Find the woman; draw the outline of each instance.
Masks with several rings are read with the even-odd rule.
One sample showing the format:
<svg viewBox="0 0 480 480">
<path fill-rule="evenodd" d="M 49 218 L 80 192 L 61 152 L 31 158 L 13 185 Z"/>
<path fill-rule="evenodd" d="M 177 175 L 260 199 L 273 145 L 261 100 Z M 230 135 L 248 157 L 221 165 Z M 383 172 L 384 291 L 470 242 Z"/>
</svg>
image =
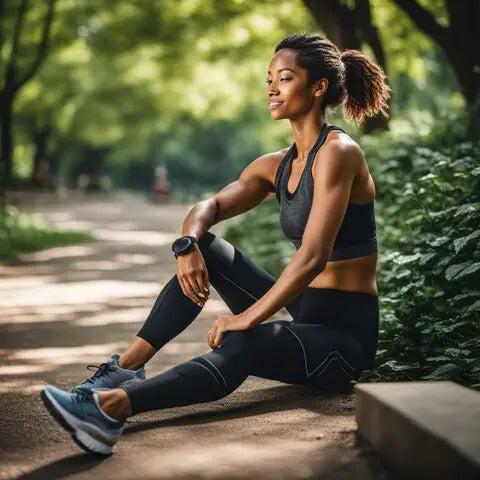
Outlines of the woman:
<svg viewBox="0 0 480 480">
<path fill-rule="evenodd" d="M 259 157 L 245 168 L 238 179 L 209 198 L 195 205 L 183 221 L 182 236 L 172 246 L 176 259 L 176 273 L 162 290 L 147 320 L 125 353 L 113 356 L 98 368 L 94 376 L 68 392 L 49 385 L 41 392 L 45 405 L 62 426 L 73 432 L 72 437 L 84 450 L 108 456 L 122 431 L 126 417 L 146 411 L 218 400 L 232 392 L 250 375 L 300 385 L 343 390 L 365 370 L 372 367 L 377 347 L 379 306 L 376 279 L 377 246 L 374 209 L 375 186 L 360 148 L 344 131 L 325 121 L 325 108 L 343 103 L 346 117 L 356 122 L 384 110 L 390 91 L 381 68 L 357 51 L 340 52 L 330 41 L 316 34 L 301 33 L 289 36 L 278 44 L 268 70 L 267 93 L 272 119 L 290 119 L 294 142 L 289 148 Z M 282 230 L 298 249 L 278 279 L 273 278 L 232 245 L 208 231 L 214 224 L 253 208 L 274 191 L 280 204 Z M 208 343 L 212 350 L 149 379 L 145 379 L 144 364 L 169 341 L 186 328 L 197 316 L 208 298 L 210 282 L 229 307 L 233 314 L 218 316 L 208 335 Z M 294 319 L 262 323 L 282 308 L 286 307 Z"/>
</svg>

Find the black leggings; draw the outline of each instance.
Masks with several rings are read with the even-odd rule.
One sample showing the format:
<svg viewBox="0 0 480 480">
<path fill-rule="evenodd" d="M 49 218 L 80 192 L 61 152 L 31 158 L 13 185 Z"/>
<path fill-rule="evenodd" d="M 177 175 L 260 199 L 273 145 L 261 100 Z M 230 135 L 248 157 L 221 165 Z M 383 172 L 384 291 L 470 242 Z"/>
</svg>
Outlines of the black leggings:
<svg viewBox="0 0 480 480">
<path fill-rule="evenodd" d="M 183 363 L 147 380 L 122 387 L 127 392 L 134 413 L 217 400 L 231 393 L 250 375 L 293 384 L 343 391 L 366 369 L 372 368 L 377 347 L 379 320 L 378 295 L 360 292 L 348 292 L 335 289 L 307 287 L 286 307 L 294 321 L 282 320 L 263 323 L 244 331 L 226 332 L 220 347 Z M 199 240 L 199 246 L 207 266 L 210 282 L 234 314 L 242 312 L 267 292 L 276 280 L 227 241 L 207 231 Z M 182 331 L 197 317 L 202 308 L 184 295 L 175 274 L 162 290 L 138 335 L 159 350 Z"/>
</svg>

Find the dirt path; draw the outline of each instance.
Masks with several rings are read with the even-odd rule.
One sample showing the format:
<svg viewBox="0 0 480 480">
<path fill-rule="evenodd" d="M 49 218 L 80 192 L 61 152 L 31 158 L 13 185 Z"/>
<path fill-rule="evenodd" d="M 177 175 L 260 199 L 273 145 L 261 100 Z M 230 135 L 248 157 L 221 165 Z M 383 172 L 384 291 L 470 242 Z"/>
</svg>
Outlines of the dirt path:
<svg viewBox="0 0 480 480">
<path fill-rule="evenodd" d="M 170 244 L 179 234 L 182 220 L 190 207 L 183 205 L 154 206 L 134 195 L 116 194 L 114 198 L 63 204 L 44 204 L 28 210 L 43 214 L 60 228 L 76 228 L 91 231 L 100 241 L 93 244 L 52 249 L 27 255 L 13 264 L 0 267 L 0 478 L 70 478 L 241 479 L 250 478 L 273 479 L 384 479 L 386 474 L 366 448 L 356 444 L 353 395 L 322 395 L 306 392 L 301 388 L 250 376 L 232 395 L 216 402 L 147 413 L 131 418 L 111 458 L 102 459 L 86 454 L 73 443 L 68 434 L 57 426 L 40 403 L 39 390 L 48 383 L 67 388 L 91 375 L 84 367 L 103 362 L 111 353 L 122 350 L 137 331 L 161 288 L 175 272 Z M 211 298 L 193 324 L 160 351 L 146 368 L 149 376 L 209 350 L 205 336 L 217 314 L 229 310 L 213 289 Z M 211 230 L 221 235 L 221 224 Z"/>
</svg>

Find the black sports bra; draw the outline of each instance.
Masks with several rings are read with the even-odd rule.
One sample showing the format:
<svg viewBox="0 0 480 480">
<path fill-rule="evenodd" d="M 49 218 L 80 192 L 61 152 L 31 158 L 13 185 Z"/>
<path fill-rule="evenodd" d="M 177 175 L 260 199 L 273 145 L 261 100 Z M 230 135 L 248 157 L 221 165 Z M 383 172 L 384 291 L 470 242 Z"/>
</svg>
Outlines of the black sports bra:
<svg viewBox="0 0 480 480">
<path fill-rule="evenodd" d="M 296 190 L 291 194 L 287 188 L 292 166 L 292 160 L 297 154 L 295 142 L 291 146 L 278 167 L 275 178 L 275 188 L 277 199 L 280 205 L 280 222 L 283 233 L 299 249 L 312 204 L 314 183 L 311 169 L 317 152 L 324 142 L 329 131 L 333 129 L 339 130 L 345 133 L 342 129 L 327 122 L 323 127 L 314 145 L 310 151 Z M 328 260 L 332 261 L 360 257 L 377 252 L 377 244 L 374 202 L 367 204 L 356 204 L 349 202 L 345 215 Z"/>
</svg>

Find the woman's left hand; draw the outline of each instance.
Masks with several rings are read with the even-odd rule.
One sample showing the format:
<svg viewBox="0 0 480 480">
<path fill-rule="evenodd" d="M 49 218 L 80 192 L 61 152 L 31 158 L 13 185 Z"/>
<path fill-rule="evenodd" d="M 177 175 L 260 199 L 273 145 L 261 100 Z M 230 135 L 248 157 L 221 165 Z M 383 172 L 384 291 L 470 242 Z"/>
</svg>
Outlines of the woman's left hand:
<svg viewBox="0 0 480 480">
<path fill-rule="evenodd" d="M 211 348 L 214 349 L 218 348 L 221 344 L 223 340 L 224 332 L 231 331 L 247 330 L 249 326 L 248 322 L 242 314 L 235 315 L 231 314 L 225 314 L 223 315 L 218 315 L 214 324 L 208 333 L 208 343 Z"/>
</svg>

